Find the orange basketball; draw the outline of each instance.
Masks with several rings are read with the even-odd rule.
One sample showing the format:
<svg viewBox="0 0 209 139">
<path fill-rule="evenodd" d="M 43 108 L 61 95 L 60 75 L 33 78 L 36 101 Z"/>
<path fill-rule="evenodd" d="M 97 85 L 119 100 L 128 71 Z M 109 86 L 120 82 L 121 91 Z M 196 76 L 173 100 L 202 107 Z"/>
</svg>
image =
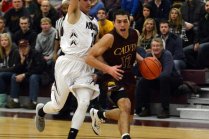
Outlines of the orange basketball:
<svg viewBox="0 0 209 139">
<path fill-rule="evenodd" d="M 151 80 L 155 79 L 160 76 L 161 70 L 162 70 L 162 66 L 160 62 L 159 62 L 157 58 L 151 57 L 146 57 L 141 63 L 140 61 L 139 68 L 140 71 L 142 76 L 146 79 Z"/>
</svg>

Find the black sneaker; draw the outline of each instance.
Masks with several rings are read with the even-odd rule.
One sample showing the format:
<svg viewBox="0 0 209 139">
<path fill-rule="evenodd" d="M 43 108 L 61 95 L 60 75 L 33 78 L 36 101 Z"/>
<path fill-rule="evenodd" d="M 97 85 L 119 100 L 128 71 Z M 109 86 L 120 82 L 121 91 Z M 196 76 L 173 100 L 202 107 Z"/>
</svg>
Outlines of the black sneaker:
<svg viewBox="0 0 209 139">
<path fill-rule="evenodd" d="M 162 110 L 157 116 L 157 118 L 162 119 L 169 118 L 170 116 L 169 115 L 169 111 L 167 110 Z"/>
<path fill-rule="evenodd" d="M 16 102 L 12 99 L 10 99 L 7 103 L 5 107 L 8 108 L 20 108 L 20 103 L 18 102 Z"/>
<path fill-rule="evenodd" d="M 24 105 L 23 104 L 23 108 L 32 110 L 35 109 L 37 104 L 32 101 L 31 100 L 28 104 Z"/>
<path fill-rule="evenodd" d="M 146 117 L 151 115 L 150 112 L 150 110 L 145 108 L 140 112 L 142 113 L 137 114 L 141 117 Z"/>
</svg>

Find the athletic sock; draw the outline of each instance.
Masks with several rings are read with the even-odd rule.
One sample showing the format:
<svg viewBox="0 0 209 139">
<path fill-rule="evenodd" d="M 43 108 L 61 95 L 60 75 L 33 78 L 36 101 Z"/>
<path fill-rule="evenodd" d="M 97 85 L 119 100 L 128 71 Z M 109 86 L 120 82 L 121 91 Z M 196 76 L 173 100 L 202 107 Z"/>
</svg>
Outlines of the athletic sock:
<svg viewBox="0 0 209 139">
<path fill-rule="evenodd" d="M 98 113 L 97 113 L 99 118 L 104 120 L 108 119 L 105 117 L 105 112 L 100 110 L 99 109 Z"/>
<path fill-rule="evenodd" d="M 128 134 L 130 133 L 124 133 L 121 137 L 121 139 L 131 139 L 130 135 Z"/>
<path fill-rule="evenodd" d="M 38 115 L 41 117 L 44 117 L 46 113 L 42 110 L 44 109 L 42 108 L 38 111 Z"/>
<path fill-rule="evenodd" d="M 68 135 L 68 139 L 76 139 L 76 138 L 78 131 L 77 129 L 71 128 Z"/>
</svg>

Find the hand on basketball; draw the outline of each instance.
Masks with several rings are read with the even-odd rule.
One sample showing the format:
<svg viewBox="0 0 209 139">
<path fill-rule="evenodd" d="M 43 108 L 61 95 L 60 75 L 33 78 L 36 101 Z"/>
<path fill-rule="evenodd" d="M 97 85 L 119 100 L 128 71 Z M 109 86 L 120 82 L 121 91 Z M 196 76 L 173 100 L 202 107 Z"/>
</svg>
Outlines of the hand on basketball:
<svg viewBox="0 0 209 139">
<path fill-rule="evenodd" d="M 123 65 L 116 65 L 111 67 L 110 67 L 108 71 L 108 75 L 109 74 L 117 80 L 120 81 L 118 80 L 122 80 L 124 71 L 120 69 L 122 66 Z"/>
</svg>

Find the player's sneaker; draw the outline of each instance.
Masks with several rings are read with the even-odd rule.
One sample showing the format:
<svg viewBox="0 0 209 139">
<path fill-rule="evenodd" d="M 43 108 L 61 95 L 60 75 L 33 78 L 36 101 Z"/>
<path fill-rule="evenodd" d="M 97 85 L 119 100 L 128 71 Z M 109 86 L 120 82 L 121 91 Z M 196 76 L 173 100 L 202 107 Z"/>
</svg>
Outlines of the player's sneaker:
<svg viewBox="0 0 209 139">
<path fill-rule="evenodd" d="M 36 114 L 35 119 L 36 129 L 40 132 L 44 131 L 45 125 L 45 118 L 44 117 L 40 117 L 38 114 L 38 111 L 45 105 L 43 103 L 39 103 L 38 105 L 37 103 L 36 110 Z"/>
<path fill-rule="evenodd" d="M 91 108 L 90 111 L 90 115 L 92 120 L 92 124 L 91 125 L 93 130 L 96 135 L 100 135 L 101 131 L 100 126 L 102 122 L 103 122 L 105 121 L 99 118 L 97 112 L 98 114 L 98 110 L 97 110 L 93 108 Z"/>
</svg>

